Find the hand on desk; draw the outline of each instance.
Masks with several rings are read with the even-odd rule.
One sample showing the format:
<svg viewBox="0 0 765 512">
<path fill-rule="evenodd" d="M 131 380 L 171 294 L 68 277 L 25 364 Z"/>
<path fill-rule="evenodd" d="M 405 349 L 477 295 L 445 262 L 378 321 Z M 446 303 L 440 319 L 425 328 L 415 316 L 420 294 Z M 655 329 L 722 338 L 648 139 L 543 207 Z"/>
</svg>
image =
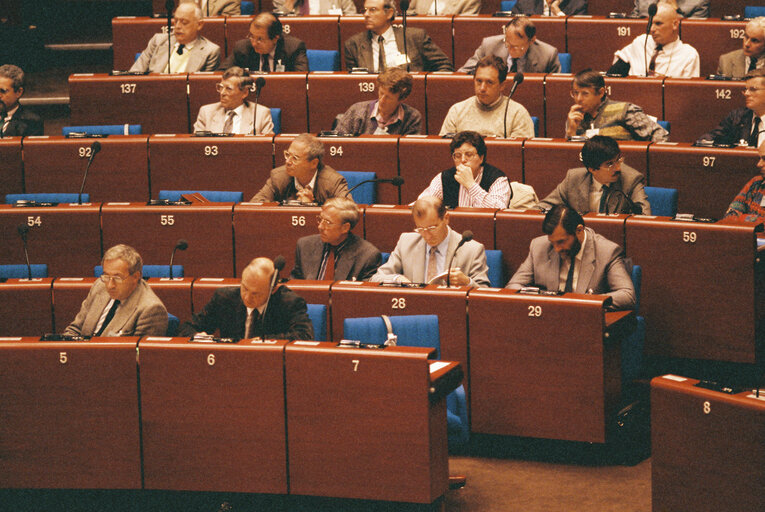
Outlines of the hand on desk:
<svg viewBox="0 0 765 512">
<path fill-rule="evenodd" d="M 300 202 L 305 203 L 311 203 L 315 202 L 314 196 L 311 187 L 306 187 L 301 190 L 297 192 L 297 198 Z"/>
<path fill-rule="evenodd" d="M 460 267 L 454 267 L 450 269 L 450 285 L 461 286 L 466 286 L 470 284 L 470 278 L 461 271 Z"/>
</svg>

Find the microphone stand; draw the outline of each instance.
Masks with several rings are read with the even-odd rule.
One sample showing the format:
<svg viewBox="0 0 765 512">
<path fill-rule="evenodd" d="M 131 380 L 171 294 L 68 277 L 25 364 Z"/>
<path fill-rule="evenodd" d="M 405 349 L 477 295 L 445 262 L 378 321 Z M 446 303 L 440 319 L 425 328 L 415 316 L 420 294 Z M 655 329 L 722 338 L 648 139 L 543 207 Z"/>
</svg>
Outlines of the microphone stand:
<svg viewBox="0 0 765 512">
<path fill-rule="evenodd" d="M 389 183 L 395 186 L 399 187 L 404 184 L 404 179 L 400 177 L 395 177 L 393 178 L 380 178 L 364 180 L 355 185 L 348 190 L 345 197 L 350 196 L 352 191 L 367 183 Z"/>
<path fill-rule="evenodd" d="M 462 238 L 451 257 L 449 264 L 447 268 L 447 275 L 446 284 L 447 288 L 450 287 L 450 279 L 452 264 L 456 256 L 457 251 L 461 248 L 464 244 L 473 239 L 473 235 L 472 231 L 466 231 L 462 233 Z"/>
<path fill-rule="evenodd" d="M 32 278 L 32 273 L 31 268 L 28 251 L 27 240 L 27 234 L 30 228 L 26 225 L 23 224 L 18 226 L 18 232 L 22 240 L 28 273 L 28 279 L 31 280 Z"/>
<path fill-rule="evenodd" d="M 410 69 L 409 60 L 407 46 L 407 40 L 406 36 L 407 28 L 407 12 L 410 5 L 410 0 L 402 0 L 400 3 L 402 11 L 403 21 L 403 38 L 406 67 L 408 73 Z M 382 72 L 379 69 L 378 72 Z"/>
<path fill-rule="evenodd" d="M 657 3 L 655 2 L 650 4 L 648 10 L 648 23 L 646 31 L 646 37 L 644 43 L 644 56 L 645 76 L 648 77 L 649 75 L 648 65 L 647 48 L 647 44 L 648 38 L 650 34 L 650 30 L 654 16 L 656 15 L 657 7 Z"/>
<path fill-rule="evenodd" d="M 166 0 L 165 4 L 167 20 L 168 50 L 168 74 L 172 73 L 171 72 L 171 64 L 170 64 L 172 52 L 171 36 L 172 32 L 172 12 L 174 9 L 174 0 Z"/>
<path fill-rule="evenodd" d="M 279 273 L 285 265 L 285 261 L 284 257 L 280 255 L 275 258 L 274 263 L 274 272 L 272 276 L 269 288 L 269 293 L 262 314 L 260 318 L 261 322 L 261 339 L 265 339 L 265 334 L 266 326 L 265 321 L 268 308 L 273 291 L 278 278 Z"/>
</svg>

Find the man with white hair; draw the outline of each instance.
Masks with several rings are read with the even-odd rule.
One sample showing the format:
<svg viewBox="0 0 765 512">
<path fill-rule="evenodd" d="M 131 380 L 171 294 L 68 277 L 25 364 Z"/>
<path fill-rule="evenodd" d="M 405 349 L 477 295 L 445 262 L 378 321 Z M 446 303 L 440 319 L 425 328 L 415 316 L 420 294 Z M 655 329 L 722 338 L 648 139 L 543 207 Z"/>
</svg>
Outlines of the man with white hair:
<svg viewBox="0 0 765 512">
<path fill-rule="evenodd" d="M 717 74 L 726 76 L 736 79 L 741 79 L 746 76 L 749 72 L 759 69 L 765 68 L 765 17 L 759 17 L 753 19 L 747 23 L 742 41 L 742 48 L 720 55 Z"/>
</svg>

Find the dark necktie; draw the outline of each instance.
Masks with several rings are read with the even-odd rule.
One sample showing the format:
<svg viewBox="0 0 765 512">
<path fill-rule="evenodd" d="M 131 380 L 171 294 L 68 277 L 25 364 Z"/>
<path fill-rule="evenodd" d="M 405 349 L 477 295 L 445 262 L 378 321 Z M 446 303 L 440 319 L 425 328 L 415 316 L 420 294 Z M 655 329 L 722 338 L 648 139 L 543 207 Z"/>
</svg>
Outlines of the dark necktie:
<svg viewBox="0 0 765 512">
<path fill-rule="evenodd" d="M 759 129 L 761 118 L 755 115 L 754 120 L 753 128 L 748 141 L 748 146 L 753 147 L 757 147 L 758 145 L 759 133 Z"/>
<path fill-rule="evenodd" d="M 378 38 L 379 53 L 378 58 L 378 73 L 382 73 L 386 68 L 386 63 L 384 45 L 385 40 L 381 34 Z"/>
<path fill-rule="evenodd" d="M 601 189 L 601 195 L 598 212 L 601 213 L 607 213 L 607 203 L 608 197 L 609 187 L 603 185 Z"/>
<path fill-rule="evenodd" d="M 663 45 L 657 45 L 651 59 L 649 66 L 649 71 L 653 73 L 655 70 L 657 57 L 663 47 Z"/>
<path fill-rule="evenodd" d="M 254 337 L 256 331 L 256 327 L 260 315 L 257 309 L 253 309 L 252 313 L 249 316 L 249 321 L 246 327 L 245 332 L 245 338 L 250 338 Z"/>
<path fill-rule="evenodd" d="M 564 293 L 571 293 L 573 290 L 573 283 L 575 264 L 575 256 L 572 256 L 570 260 L 570 267 L 568 271 L 566 282 L 564 290 Z"/>
<path fill-rule="evenodd" d="M 261 71 L 268 72 L 270 71 L 269 62 L 269 54 L 265 54 L 261 56 Z"/>
<path fill-rule="evenodd" d="M 121 301 L 118 300 L 114 300 L 112 305 L 107 314 L 100 328 L 93 336 L 100 336 L 113 318 L 118 307 Z"/>
<path fill-rule="evenodd" d="M 334 280 L 335 264 L 335 252 L 334 248 L 330 247 L 327 253 L 326 262 L 324 268 L 324 274 L 321 279 L 328 280 Z"/>
<path fill-rule="evenodd" d="M 750 62 L 747 72 L 750 72 L 756 69 L 757 61 L 757 57 L 750 57 Z"/>
<path fill-rule="evenodd" d="M 514 73 L 518 71 L 518 59 L 516 58 L 514 58 L 510 69 L 510 72 Z"/>
<path fill-rule="evenodd" d="M 302 16 L 308 16 L 310 13 L 310 9 L 309 0 L 303 0 L 303 1 L 300 6 L 300 9 L 299 14 Z"/>
<path fill-rule="evenodd" d="M 179 44 L 179 45 L 176 52 L 178 55 L 182 55 L 185 45 L 183 44 Z"/>
</svg>

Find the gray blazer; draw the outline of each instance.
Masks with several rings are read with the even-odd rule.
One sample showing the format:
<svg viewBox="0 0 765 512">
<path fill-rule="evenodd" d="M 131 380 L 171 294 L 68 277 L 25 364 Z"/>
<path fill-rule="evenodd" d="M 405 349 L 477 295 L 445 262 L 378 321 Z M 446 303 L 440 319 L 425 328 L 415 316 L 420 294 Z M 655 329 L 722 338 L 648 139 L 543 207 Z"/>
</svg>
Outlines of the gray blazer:
<svg viewBox="0 0 765 512">
<path fill-rule="evenodd" d="M 708 18 L 710 15 L 710 8 L 711 0 L 677 0 L 678 8 L 684 17 L 689 18 Z M 633 16 L 647 16 L 649 4 L 656 3 L 656 0 L 634 0 L 634 7 L 631 14 Z"/>
<path fill-rule="evenodd" d="M 402 275 L 414 283 L 425 283 L 425 262 L 428 246 L 424 239 L 417 233 L 403 233 L 400 237 L 394 250 L 385 264 L 379 268 L 376 274 L 371 278 L 371 282 L 397 282 Z M 488 277 L 488 268 L 483 244 L 473 240 L 464 244 L 457 253 L 452 266 L 460 268 L 462 272 L 470 278 L 470 287 L 486 287 L 490 285 Z M 445 261 L 448 265 L 462 236 L 449 228 L 449 241 Z"/>
<path fill-rule="evenodd" d="M 336 261 L 334 277 L 335 280 L 351 280 L 368 281 L 375 273 L 381 263 L 381 253 L 374 245 L 350 232 L 345 245 Z M 295 266 L 290 275 L 290 279 L 318 279 L 318 274 L 321 267 L 324 243 L 318 234 L 300 238 L 297 242 L 295 257 Z"/>
<path fill-rule="evenodd" d="M 153 35 L 146 48 L 130 69 L 132 71 L 160 73 L 167 67 L 168 59 L 168 50 L 167 35 L 161 33 Z M 220 47 L 200 35 L 196 41 L 190 53 L 185 72 L 208 71 L 216 71 L 220 62 Z M 175 37 L 170 35 L 170 45 L 173 46 L 176 42 Z"/>
<path fill-rule="evenodd" d="M 450 15 L 473 14 L 480 14 L 482 0 L 439 0 L 438 5 L 438 10 L 437 15 Z M 414 0 L 406 13 L 411 14 L 428 15 L 430 7 L 434 0 Z"/>
<path fill-rule="evenodd" d="M 453 67 L 449 59 L 422 28 L 407 27 L 407 50 L 410 63 L 408 71 L 454 71 Z M 356 34 L 345 41 L 344 48 L 346 66 L 347 70 L 357 67 L 366 68 L 371 71 L 374 69 L 373 55 L 371 39 L 373 32 L 366 30 Z M 404 55 L 403 32 L 403 26 L 394 26 L 393 28 L 399 53 Z"/>
<path fill-rule="evenodd" d="M 518 71 L 529 73 L 559 73 L 561 68 L 558 56 L 558 50 L 553 46 L 537 39 L 529 48 L 524 57 L 520 58 L 518 62 Z M 509 55 L 504 42 L 504 35 L 501 34 L 484 38 L 475 52 L 458 71 L 474 74 L 477 62 L 482 58 L 488 55 L 498 56 L 506 63 Z"/>
<path fill-rule="evenodd" d="M 747 75 L 746 57 L 741 48 L 724 54 L 719 57 L 717 74 L 727 76 L 736 79 L 741 79 Z"/>
<path fill-rule="evenodd" d="M 149 335 L 162 336 L 166 334 L 168 319 L 166 308 L 145 281 L 141 279 L 132 294 L 123 302 L 118 307 L 113 318 L 103 331 L 102 336 L 145 336 Z M 99 319 L 110 298 L 104 283 L 99 279 L 94 283 L 73 322 L 64 330 L 64 334 L 75 335 L 92 336 Z"/>
<path fill-rule="evenodd" d="M 592 180 L 592 175 L 585 167 L 569 169 L 567 175 L 554 191 L 537 204 L 536 208 L 546 210 L 560 204 L 567 205 L 583 215 L 590 212 L 589 197 L 589 191 Z M 645 191 L 645 178 L 640 172 L 624 164 L 621 167 L 621 173 L 619 179 L 611 185 L 612 189 L 621 191 L 625 195 L 636 205 L 641 206 L 643 215 L 651 215 L 651 209 Z M 628 203 L 624 198 L 617 194 L 619 200 L 617 203 L 616 208 L 619 213 L 631 213 Z"/>
<path fill-rule="evenodd" d="M 589 228 L 585 228 L 587 234 L 582 256 L 582 263 L 574 292 L 582 294 L 587 293 L 611 295 L 613 301 L 611 308 L 615 310 L 631 309 L 635 307 L 636 299 L 634 287 L 622 256 L 622 248 Z M 510 280 L 506 288 L 519 289 L 524 286 L 535 285 L 544 287 L 548 290 L 555 291 L 559 290 L 561 258 L 549 241 L 547 235 L 532 239 L 528 256 Z"/>
<path fill-rule="evenodd" d="M 342 11 L 342 15 L 353 15 L 357 14 L 357 10 L 353 0 L 320 0 L 319 7 L 319 15 L 328 15 L 330 9 L 339 7 Z M 273 3 L 274 11 L 280 12 L 286 14 L 300 14 L 300 7 L 302 2 L 295 1 L 293 9 L 288 12 L 285 7 L 285 0 L 274 0 Z"/>
<path fill-rule="evenodd" d="M 194 132 L 201 131 L 208 131 L 221 134 L 226 118 L 225 110 L 220 103 L 215 103 L 202 106 L 199 111 L 197 119 L 194 125 Z M 266 134 L 273 133 L 273 124 L 270 109 L 262 105 L 257 105 L 257 134 Z M 242 115 L 239 132 L 241 134 L 253 134 L 254 124 L 255 105 L 254 102 L 246 102 Z"/>
<path fill-rule="evenodd" d="M 232 16 L 241 14 L 241 0 L 208 0 L 206 8 L 202 11 L 204 16 Z M 197 4 L 201 3 L 197 0 Z"/>
</svg>

